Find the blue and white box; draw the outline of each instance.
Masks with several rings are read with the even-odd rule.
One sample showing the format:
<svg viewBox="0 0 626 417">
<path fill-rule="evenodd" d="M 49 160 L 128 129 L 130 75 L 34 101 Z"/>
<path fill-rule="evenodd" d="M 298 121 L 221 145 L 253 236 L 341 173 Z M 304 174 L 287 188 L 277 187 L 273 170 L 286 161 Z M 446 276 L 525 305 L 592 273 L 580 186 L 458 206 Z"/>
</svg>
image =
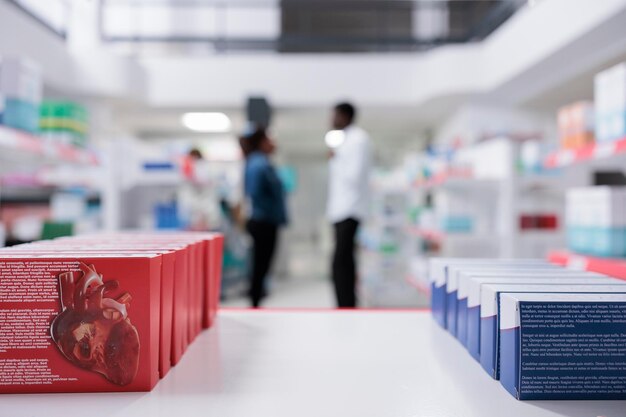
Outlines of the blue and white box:
<svg viewBox="0 0 626 417">
<path fill-rule="evenodd" d="M 431 258 L 429 262 L 429 279 L 431 283 L 431 312 L 436 322 L 441 326 L 445 328 L 446 326 L 446 287 L 445 285 L 447 280 L 448 266 L 455 263 L 470 262 L 484 262 L 484 259 L 452 258 Z"/>
<path fill-rule="evenodd" d="M 501 259 L 467 258 L 432 258 L 429 262 L 429 278 L 431 282 L 431 311 L 434 319 L 442 327 L 447 328 L 447 313 L 446 306 L 447 302 L 446 285 L 448 279 L 450 267 L 456 265 L 472 265 L 479 266 L 483 265 L 490 266 L 488 265 L 511 264 L 528 263 L 547 264 L 544 260 L 536 259 Z"/>
<path fill-rule="evenodd" d="M 501 383 L 508 392 L 519 400 L 626 400 L 626 294 L 566 294 L 542 293 L 502 294 L 500 328 L 501 350 Z"/>
<path fill-rule="evenodd" d="M 482 325 L 480 314 L 481 291 L 482 285 L 487 284 L 564 284 L 571 283 L 582 284 L 619 283 L 620 281 L 606 276 L 589 272 L 562 270 L 564 272 L 552 273 L 535 273 L 531 276 L 527 275 L 514 274 L 485 277 L 473 277 L 469 279 L 469 285 L 467 301 L 467 349 L 475 360 L 481 362 L 481 347 Z"/>
<path fill-rule="evenodd" d="M 468 343 L 468 300 L 470 279 L 474 277 L 496 277 L 525 278 L 531 276 L 548 276 L 555 275 L 588 274 L 584 272 L 577 272 L 552 264 L 547 263 L 539 265 L 523 265 L 515 267 L 511 267 L 475 268 L 471 267 L 456 271 L 451 271 L 447 286 L 447 291 L 456 287 L 456 306 L 455 335 L 462 344 L 467 347 Z M 453 314 L 453 308 L 448 307 L 448 313 Z"/>
<path fill-rule="evenodd" d="M 500 373 L 500 364 L 499 316 L 501 295 L 507 293 L 622 293 L 626 294 L 626 282 L 616 280 L 616 282 L 608 282 L 588 284 L 584 281 L 562 283 L 556 284 L 552 283 L 548 284 L 483 284 L 481 294 L 481 365 L 486 372 L 495 379 L 499 379 Z"/>
<path fill-rule="evenodd" d="M 530 259 L 510 260 L 487 260 L 482 263 L 462 264 L 451 264 L 448 268 L 446 283 L 446 327 L 450 333 L 457 337 L 457 331 L 458 299 L 457 297 L 459 280 L 463 271 L 472 271 L 476 272 L 485 271 L 499 271 L 504 272 L 510 270 L 522 271 L 563 269 L 562 267 L 552 264 L 540 259 Z"/>
</svg>

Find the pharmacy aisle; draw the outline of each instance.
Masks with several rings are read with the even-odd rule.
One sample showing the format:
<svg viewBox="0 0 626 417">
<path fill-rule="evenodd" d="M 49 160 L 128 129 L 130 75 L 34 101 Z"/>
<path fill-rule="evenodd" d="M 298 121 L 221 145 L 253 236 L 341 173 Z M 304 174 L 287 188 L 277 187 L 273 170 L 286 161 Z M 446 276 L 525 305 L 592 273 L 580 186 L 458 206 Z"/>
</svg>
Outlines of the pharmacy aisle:
<svg viewBox="0 0 626 417">
<path fill-rule="evenodd" d="M 376 417 L 389 416 L 478 417 L 501 416 L 504 409 L 508 417 L 604 416 L 611 417 L 623 416 L 626 401 L 594 402 L 518 402 L 483 371 L 449 335 L 435 324 L 427 311 L 267 311 L 223 310 L 216 328 L 201 335 L 178 366 L 151 393 L 99 394 L 76 395 L 72 394 L 38 396 L 35 402 L 31 396 L 3 396 L 1 415 L 19 417 L 45 414 L 50 417 L 67 416 L 69 403 L 73 409 L 88 410 L 91 417 L 162 416 L 178 415 L 193 416 L 215 415 L 222 417 L 241 416 L 272 417 L 367 416 Z"/>
</svg>

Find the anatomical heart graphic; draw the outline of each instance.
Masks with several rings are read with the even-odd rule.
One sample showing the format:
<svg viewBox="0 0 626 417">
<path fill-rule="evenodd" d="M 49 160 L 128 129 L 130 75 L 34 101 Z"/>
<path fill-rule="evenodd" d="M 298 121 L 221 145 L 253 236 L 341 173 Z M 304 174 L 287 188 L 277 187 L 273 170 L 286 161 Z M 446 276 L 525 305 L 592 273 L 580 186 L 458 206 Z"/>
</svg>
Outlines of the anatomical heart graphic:
<svg viewBox="0 0 626 417">
<path fill-rule="evenodd" d="M 112 383 L 122 386 L 131 383 L 137 373 L 139 360 L 140 346 L 138 333 L 128 317 L 128 310 L 132 296 L 126 292 L 114 297 L 110 294 L 118 289 L 120 283 L 115 280 L 104 281 L 102 275 L 98 274 L 94 266 L 81 263 L 79 267 L 80 271 L 72 271 L 59 274 L 59 287 L 62 311 L 51 323 L 51 335 L 58 348 L 69 361 L 78 366 L 101 374 Z"/>
</svg>

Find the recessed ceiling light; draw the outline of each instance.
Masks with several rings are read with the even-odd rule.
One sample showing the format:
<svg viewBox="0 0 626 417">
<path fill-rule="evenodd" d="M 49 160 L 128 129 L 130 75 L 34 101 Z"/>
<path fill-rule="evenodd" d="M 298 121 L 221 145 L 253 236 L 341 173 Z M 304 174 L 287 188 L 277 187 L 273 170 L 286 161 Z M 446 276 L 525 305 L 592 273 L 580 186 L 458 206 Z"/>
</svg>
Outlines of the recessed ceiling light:
<svg viewBox="0 0 626 417">
<path fill-rule="evenodd" d="M 199 132 L 216 133 L 222 133 L 230 131 L 231 127 L 231 122 L 228 116 L 223 113 L 217 112 L 189 112 L 191 113 L 186 113 L 181 117 L 181 121 L 184 126 L 191 130 Z"/>
<path fill-rule="evenodd" d="M 330 130 L 325 136 L 325 142 L 328 147 L 332 148 L 336 148 L 340 146 L 345 140 L 345 134 L 343 130 Z"/>
</svg>

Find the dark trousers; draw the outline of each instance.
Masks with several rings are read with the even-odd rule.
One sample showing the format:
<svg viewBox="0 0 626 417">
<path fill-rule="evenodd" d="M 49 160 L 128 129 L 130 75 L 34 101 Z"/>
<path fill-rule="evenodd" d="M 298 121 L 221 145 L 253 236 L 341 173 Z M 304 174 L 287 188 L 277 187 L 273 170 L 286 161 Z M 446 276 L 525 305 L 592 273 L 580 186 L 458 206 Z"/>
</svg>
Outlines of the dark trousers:
<svg viewBox="0 0 626 417">
<path fill-rule="evenodd" d="M 272 223 L 253 220 L 249 220 L 247 224 L 247 229 L 253 240 L 252 257 L 252 266 L 250 270 L 250 281 L 249 296 L 253 307 L 258 307 L 262 299 L 265 295 L 265 280 L 271 266 L 277 241 L 278 230 L 278 226 Z"/>
<path fill-rule="evenodd" d="M 332 276 L 337 302 L 337 306 L 343 308 L 357 307 L 356 286 L 355 238 L 359 223 L 356 219 L 350 218 L 334 224 L 335 242 L 335 249 L 332 261 Z"/>
</svg>

